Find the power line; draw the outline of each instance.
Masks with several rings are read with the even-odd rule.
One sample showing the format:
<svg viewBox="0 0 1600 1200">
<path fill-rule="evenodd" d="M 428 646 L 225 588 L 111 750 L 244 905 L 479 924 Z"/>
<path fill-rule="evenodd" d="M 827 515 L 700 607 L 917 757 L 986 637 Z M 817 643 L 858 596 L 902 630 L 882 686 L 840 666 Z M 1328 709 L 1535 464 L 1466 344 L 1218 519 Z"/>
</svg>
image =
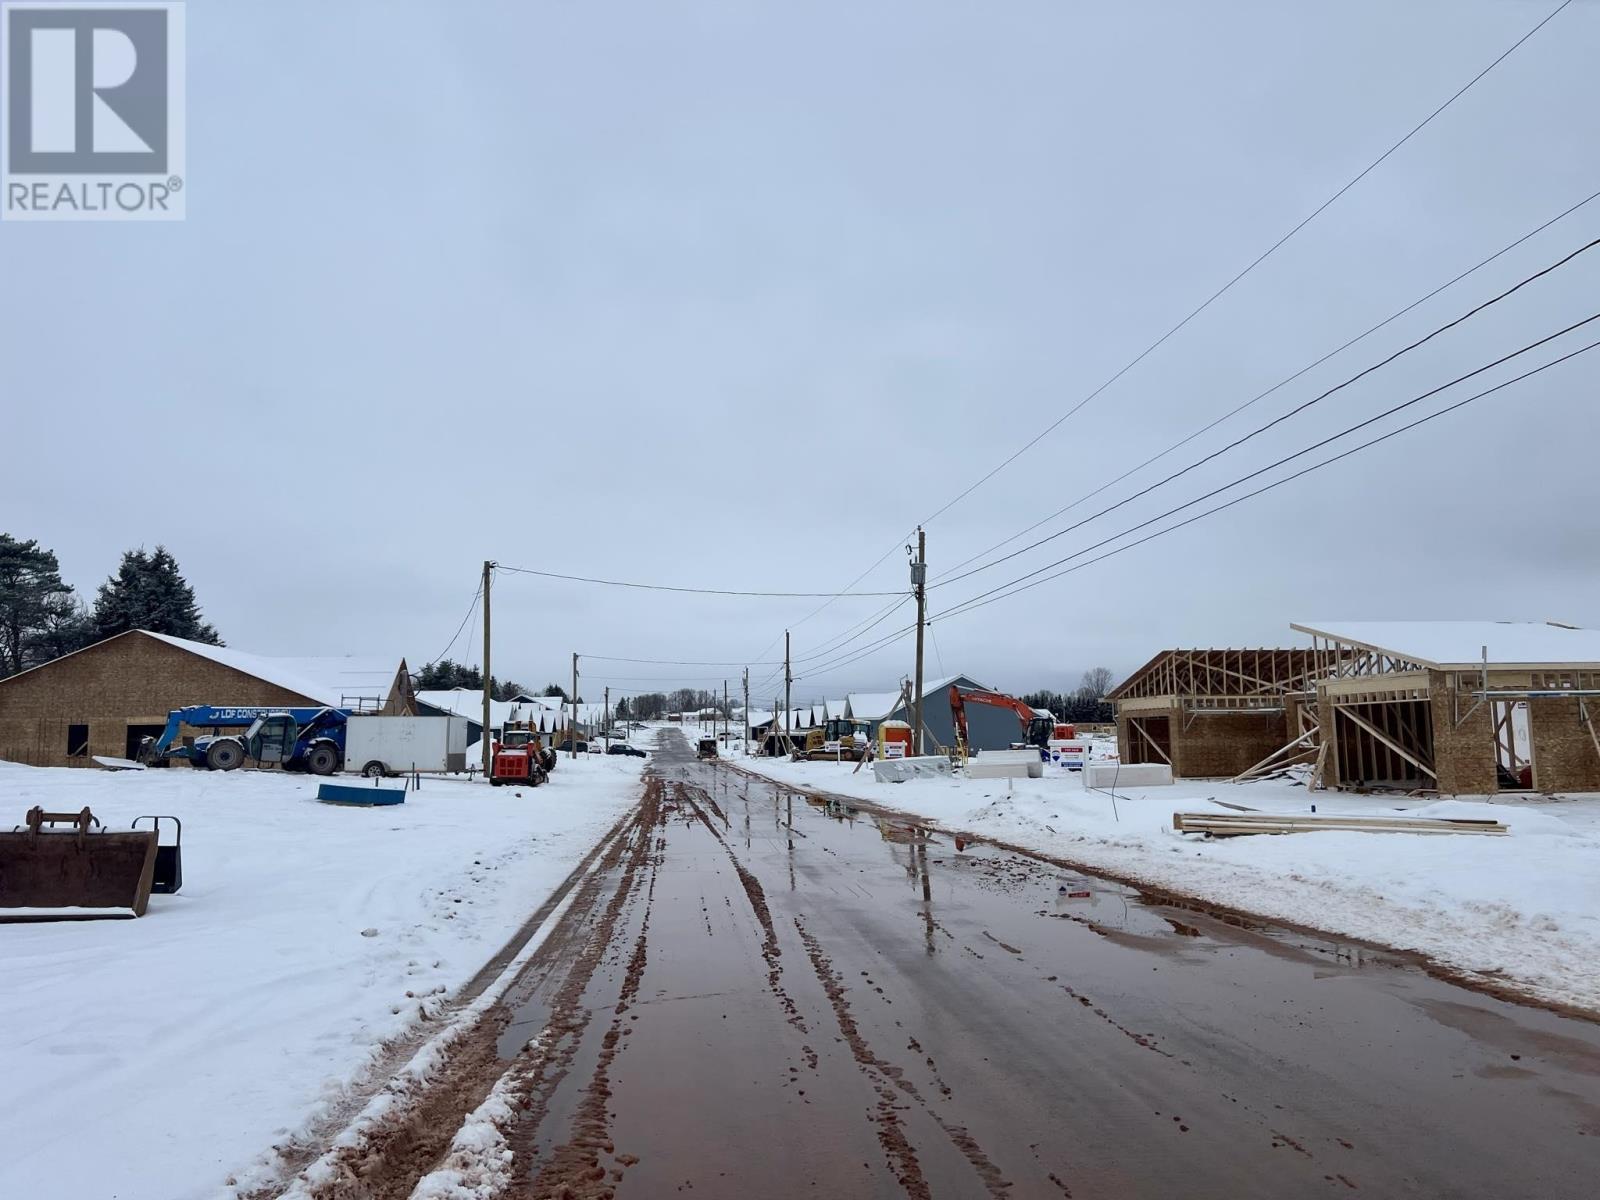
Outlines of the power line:
<svg viewBox="0 0 1600 1200">
<path fill-rule="evenodd" d="M 1563 0 L 1560 4 L 1429 114 L 1310 213 L 1133 359 L 998 465 L 922 522 L 925 526 L 995 476 L 1108 388 L 1203 312 L 1410 140 L 1570 4 L 1573 0 Z"/>
<path fill-rule="evenodd" d="M 1530 284 L 1565 266 L 1600 243 L 1600 239 L 1594 239 L 1572 251 L 1550 265 L 1524 278 L 1505 290 L 1337 384 L 1229 443 L 1199 458 L 1162 479 L 1073 524 L 972 569 L 944 579 L 933 586 L 945 586 L 976 574 L 1015 558 L 1085 525 L 1158 489 L 1301 413 L 1506 299 Z"/>
<path fill-rule="evenodd" d="M 1293 416 L 1365 376 L 1392 362 L 1404 354 L 1424 344 L 1440 334 L 1458 325 L 1487 308 L 1499 302 L 1534 281 L 1558 269 L 1600 243 L 1600 239 L 1596 239 L 1571 252 L 1556 262 L 1524 278 L 1492 298 L 1479 304 L 1455 319 L 1437 328 L 1423 337 L 1374 364 L 1369 366 L 1343 382 L 1300 405 L 1291 411 L 1280 416 L 1230 444 L 1199 459 L 1169 476 L 1138 491 L 1068 526 L 1017 550 L 993 560 L 969 571 L 942 579 L 932 586 L 945 586 L 976 574 L 1019 556 L 1075 530 L 1132 502 L 1152 492 L 1203 464 L 1240 445 L 1270 428 Z M 857 660 L 851 657 L 857 651 L 846 651 L 845 646 L 862 635 L 858 634 L 853 638 L 848 638 L 837 646 L 831 655 L 833 661 L 825 665 L 825 669 L 831 670 L 838 666 Z M 1443 386 L 1449 387 L 1490 369 L 1517 355 L 1545 343 L 1541 340 L 1505 358 L 1488 364 Z M 1264 468 L 1226 486 L 1230 487 L 1239 482 L 1243 482 L 1279 464 Z M 1290 459 L 1314 450 L 1327 442 L 1322 442 L 1314 445 L 1296 455 L 1291 455 Z M 1047 570 L 1060 563 L 1052 563 L 1039 570 Z M 1080 553 L 1086 553 L 1104 542 L 1089 547 Z M 1105 540 L 1112 541 L 1125 534 L 1117 534 Z M 1440 388 L 1417 399 L 1425 399 L 1429 395 L 1435 394 Z M 815 674 L 819 668 L 813 667 L 806 673 Z M 1002 583 L 1001 588 L 1011 585 Z M 1561 332 L 1571 332 L 1570 328 Z M 1024 580 L 1030 576 L 1022 576 Z M 979 593 L 984 596 L 989 593 Z M 1562 336 L 1557 334 L 1550 337 Z M 1155 520 L 1163 519 L 1158 516 Z M 1199 500 L 1207 498 L 1203 496 Z M 873 646 L 879 645 L 875 642 Z M 1335 436 L 1345 436 L 1341 434 Z"/>
<path fill-rule="evenodd" d="M 921 522 L 924 527 L 983 485 L 1120 379 L 1202 313 L 1433 121 L 1568 6 L 1572 0 L 1563 1 L 1504 51 L 1303 219 L 1119 370 L 1003 461 Z M 853 588 L 871 573 L 912 534 L 900 538 L 846 587 Z M 795 624 L 809 621 L 832 603 L 830 599 Z"/>
<path fill-rule="evenodd" d="M 1457 410 L 1479 399 L 1497 392 L 1600 347 L 1600 341 L 1595 341 L 1521 374 L 1358 445 L 1231 500 L 1096 557 L 1041 579 L 1031 581 L 1000 595 L 984 593 L 936 615 L 938 619 L 962 614 L 1016 594 L 1115 555 L 1210 516 L 1344 459 Z"/>
<path fill-rule="evenodd" d="M 1138 530 L 1239 485 L 1408 408 L 1445 390 L 1600 319 L 1600 311 L 1432 389 L 1392 407 L 1169 510 L 1004 584 L 988 590 L 955 607 L 960 607 L 1033 577 Z M 1580 350 L 1562 357 L 1472 397 L 1476 399 L 1584 352 Z M 942 617 L 954 610 L 946 610 Z"/>
<path fill-rule="evenodd" d="M 689 660 L 667 660 L 597 655 L 580 652 L 580 658 L 585 660 L 652 665 L 737 667 L 775 665 L 770 662 L 749 663 L 741 661 Z M 780 659 L 776 665 L 783 665 Z"/>
<path fill-rule="evenodd" d="M 1296 472 L 1088 560 L 1040 578 L 1035 577 L 1158 522 L 1372 424 L 1393 415 L 1452 386 L 1600 319 L 1599 312 L 1458 378 L 1404 402 L 1174 508 L 1092 544 L 1043 567 L 957 603 L 929 618 L 930 622 L 961 615 L 1097 563 L 1231 507 L 1370 448 L 1600 347 L 1600 341 L 1593 342 Z M 915 626 L 906 626 L 840 658 L 807 672 L 807 678 L 843 669 L 910 635 Z"/>
<path fill-rule="evenodd" d="M 1595 191 L 1422 296 L 1290 375 L 1143 461 L 1005 539 L 968 557 L 942 572 L 932 582 L 936 584 L 973 562 L 1044 525 L 1194 440 L 1276 392 L 1417 308 L 1600 197 L 1600 191 Z"/>
<path fill-rule="evenodd" d="M 676 586 L 612 580 L 502 565 L 495 567 L 497 571 L 529 575 L 568 581 L 616 587 L 657 591 L 742 597 L 795 598 L 887 597 L 904 594 L 900 592 L 808 592 L 741 590 Z"/>
<path fill-rule="evenodd" d="M 441 653 L 424 666 L 430 666 L 443 660 L 453 647 L 470 620 L 477 607 L 482 595 L 482 586 L 481 581 L 475 592 L 466 614 L 449 643 Z"/>
</svg>

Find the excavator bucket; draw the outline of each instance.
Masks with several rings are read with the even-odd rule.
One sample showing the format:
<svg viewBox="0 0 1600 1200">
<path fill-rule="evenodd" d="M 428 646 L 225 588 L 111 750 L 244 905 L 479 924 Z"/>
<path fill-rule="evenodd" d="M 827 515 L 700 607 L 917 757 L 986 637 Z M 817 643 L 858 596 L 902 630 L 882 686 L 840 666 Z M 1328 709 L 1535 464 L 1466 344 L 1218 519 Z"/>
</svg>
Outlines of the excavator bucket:
<svg viewBox="0 0 1600 1200">
<path fill-rule="evenodd" d="M 106 832 L 87 807 L 77 813 L 49 813 L 36 806 L 28 812 L 24 824 L 0 836 L 0 921 L 144 916 L 152 887 L 158 851 L 158 837 L 156 831 Z"/>
</svg>

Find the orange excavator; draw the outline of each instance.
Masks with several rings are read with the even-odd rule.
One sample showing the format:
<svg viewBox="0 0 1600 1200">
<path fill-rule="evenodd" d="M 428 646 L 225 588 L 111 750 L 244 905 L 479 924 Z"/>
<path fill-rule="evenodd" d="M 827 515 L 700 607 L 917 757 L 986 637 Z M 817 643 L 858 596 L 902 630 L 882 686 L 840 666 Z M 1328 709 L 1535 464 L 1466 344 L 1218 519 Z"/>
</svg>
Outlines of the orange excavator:
<svg viewBox="0 0 1600 1200">
<path fill-rule="evenodd" d="M 1023 738 L 1020 747 L 1036 747 L 1043 757 L 1047 757 L 1051 742 L 1074 739 L 1077 734 L 1072 724 L 1056 722 L 1051 716 L 1039 713 L 1020 699 L 1001 693 L 973 689 L 964 691 L 956 684 L 949 689 L 949 700 L 956 731 L 958 752 L 963 760 L 968 757 L 968 725 L 965 710 L 966 703 L 975 703 L 1008 709 L 1016 714 L 1021 724 Z"/>
</svg>

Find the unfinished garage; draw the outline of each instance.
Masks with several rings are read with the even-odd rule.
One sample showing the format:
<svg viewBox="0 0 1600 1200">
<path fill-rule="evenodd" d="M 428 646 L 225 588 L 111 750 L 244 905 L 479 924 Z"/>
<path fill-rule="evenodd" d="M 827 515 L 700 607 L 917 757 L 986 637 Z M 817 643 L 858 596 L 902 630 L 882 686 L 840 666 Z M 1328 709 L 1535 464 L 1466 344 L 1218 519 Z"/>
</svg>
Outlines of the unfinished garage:
<svg viewBox="0 0 1600 1200">
<path fill-rule="evenodd" d="M 143 737 L 160 734 L 171 710 L 197 704 L 252 706 L 329 706 L 384 713 L 413 712 L 411 684 L 404 660 L 372 657 L 284 658 L 261 656 L 144 631 L 131 631 L 0 681 L 0 759 L 39 766 L 90 766 L 96 757 L 133 758 Z"/>
<path fill-rule="evenodd" d="M 1321 783 L 1334 788 L 1433 791 L 1449 794 L 1600 791 L 1600 738 L 1593 718 L 1600 700 L 1600 632 L 1557 623 L 1447 621 L 1439 622 L 1339 622 L 1293 625 L 1310 636 L 1319 666 L 1316 690 L 1322 748 L 1316 770 Z"/>
<path fill-rule="evenodd" d="M 1120 759 L 1129 764 L 1166 763 L 1177 778 L 1236 777 L 1269 760 L 1283 766 L 1315 752 L 1305 746 L 1314 720 L 1307 710 L 1315 661 L 1310 649 L 1176 649 L 1160 652 L 1106 697 L 1115 705 Z"/>
</svg>

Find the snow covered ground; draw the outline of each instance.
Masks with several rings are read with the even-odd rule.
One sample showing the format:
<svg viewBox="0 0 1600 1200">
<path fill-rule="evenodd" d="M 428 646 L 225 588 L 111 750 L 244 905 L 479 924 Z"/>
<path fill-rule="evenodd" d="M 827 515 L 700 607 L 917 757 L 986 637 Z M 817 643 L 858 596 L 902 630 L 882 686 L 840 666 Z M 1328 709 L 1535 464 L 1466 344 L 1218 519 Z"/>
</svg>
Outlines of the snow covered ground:
<svg viewBox="0 0 1600 1200">
<path fill-rule="evenodd" d="M 1600 797 L 1430 801 L 1317 792 L 1285 782 L 1233 783 L 1183 781 L 1168 787 L 1088 791 L 1075 773 L 1030 780 L 928 779 L 888 785 L 843 764 L 741 758 L 734 761 L 772 778 L 917 814 L 951 831 L 968 831 L 1252 913 L 1421 953 L 1460 972 L 1550 1002 L 1575 1005 L 1600 1014 Z M 1231 812 L 1216 801 L 1277 813 L 1355 813 L 1490 817 L 1511 828 L 1506 838 L 1329 832 L 1207 840 L 1171 830 L 1174 810 Z"/>
<path fill-rule="evenodd" d="M 143 813 L 172 813 L 183 819 L 184 887 L 177 896 L 154 896 L 142 920 L 0 925 L 0 1025 L 6 1032 L 0 1083 L 0 1196 L 166 1200 L 218 1195 L 230 1173 L 249 1167 L 273 1142 L 306 1128 L 331 1107 L 387 1040 L 436 1014 L 544 901 L 639 794 L 640 758 L 594 756 L 562 760 L 549 783 L 536 790 L 430 778 L 400 806 L 368 809 L 318 804 L 311 777 L 247 771 L 221 775 L 182 769 L 120 773 L 0 765 L 0 818 L 8 827 L 35 803 L 55 812 L 89 807 L 112 829 Z"/>
</svg>

